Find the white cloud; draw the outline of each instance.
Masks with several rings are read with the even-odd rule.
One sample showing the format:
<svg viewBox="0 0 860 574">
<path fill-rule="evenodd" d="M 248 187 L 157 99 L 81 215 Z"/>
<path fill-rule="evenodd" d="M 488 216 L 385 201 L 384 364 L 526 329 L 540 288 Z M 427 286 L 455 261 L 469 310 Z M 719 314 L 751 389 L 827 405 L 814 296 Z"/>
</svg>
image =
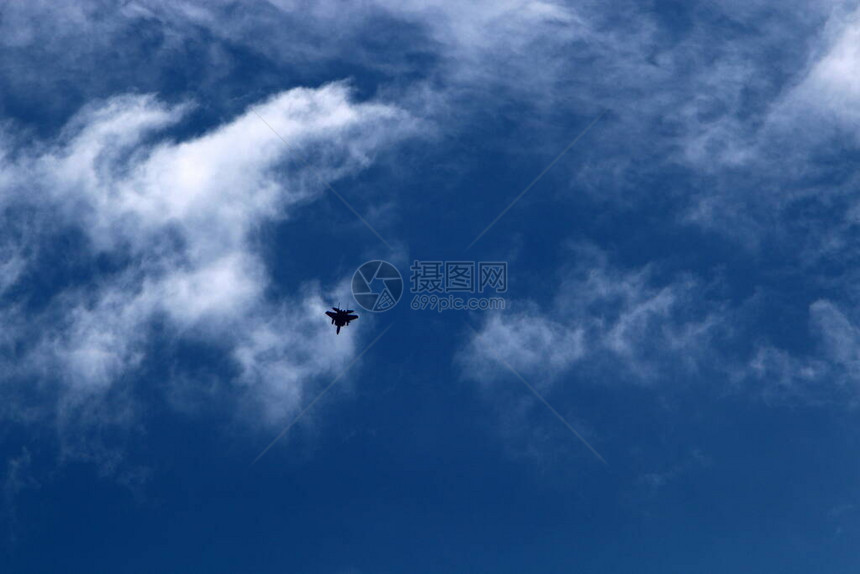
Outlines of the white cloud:
<svg viewBox="0 0 860 574">
<path fill-rule="evenodd" d="M 844 367 L 847 372 L 855 376 L 860 380 L 860 328 L 853 322 L 831 301 L 820 300 L 810 305 L 810 320 L 814 331 L 819 337 L 824 348 L 824 352 L 830 360 Z"/>
<path fill-rule="evenodd" d="M 831 114 L 836 121 L 848 122 L 856 129 L 860 128 L 860 10 L 847 14 L 842 10 L 836 10 L 833 15 L 825 32 L 823 53 L 818 59 L 814 60 L 805 78 L 789 95 L 785 105 L 802 108 L 809 112 L 823 112 Z M 856 135 L 860 139 L 860 130 Z"/>
<path fill-rule="evenodd" d="M 649 268 L 632 271 L 623 271 L 612 267 L 602 253 L 582 248 L 579 254 L 583 262 L 561 282 L 551 309 L 541 309 L 533 304 L 526 304 L 522 311 L 489 317 L 458 358 L 466 376 L 481 380 L 495 379 L 502 369 L 493 353 L 500 354 L 516 369 L 539 384 L 571 372 L 579 362 L 585 365 L 602 364 L 605 375 L 626 377 L 646 383 L 684 373 L 696 373 L 712 339 L 726 333 L 727 328 L 721 307 L 707 301 L 702 286 L 685 277 L 662 285 L 655 280 Z"/>
<path fill-rule="evenodd" d="M 688 207 L 685 221 L 722 232 L 747 247 L 774 233 L 808 245 L 823 226 L 811 216 L 787 216 L 784 209 L 809 198 L 855 197 L 844 213 L 856 223 L 856 180 L 820 185 L 797 183 L 819 168 L 808 158 L 845 130 L 856 136 L 860 113 L 858 12 L 833 9 L 835 2 L 789 2 L 778 12 L 768 2 L 727 0 L 690 5 L 690 25 L 666 25 L 650 7 L 633 3 L 406 0 L 357 3 L 274 0 L 248 3 L 236 11 L 232 2 L 134 1 L 109 14 L 100 2 L 13 4 L 0 21 L 0 45 L 17 57 L 0 59 L 0 77 L 16 97 L 48 94 L 55 106 L 57 86 L 72 86 L 75 97 L 113 94 L 116 85 L 154 88 L 189 57 L 200 58 L 200 73 L 187 81 L 216 100 L 238 63 L 223 46 L 239 47 L 270 64 L 260 78 L 296 69 L 296 76 L 331 62 L 381 72 L 388 80 L 376 88 L 399 105 L 354 102 L 343 84 L 281 92 L 202 135 L 176 136 L 195 103 L 167 103 L 154 96 L 126 95 L 91 103 L 67 124 L 59 140 L 22 147 L 23 134 L 0 130 L 0 208 L 40 207 L 39 231 L 0 238 L 0 296 L 21 278 L 55 226 L 81 228 L 94 251 L 127 257 L 131 264 L 98 284 L 66 290 L 29 327 L 16 311 L 4 311 L 0 345 L 13 349 L 16 332 L 44 331 L 25 364 L 49 377 L 61 372 L 67 401 L 109 392 L 146 357 L 149 324 L 162 317 L 179 336 L 222 342 L 237 365 L 245 408 L 263 413 L 262 421 L 282 421 L 302 398 L 303 380 L 329 374 L 352 353 L 352 338 L 340 336 L 331 350 L 325 323 L 311 320 L 323 288 L 311 286 L 282 305 L 266 300 L 267 271 L 247 236 L 261 222 L 288 217 L 326 183 L 371 164 L 374 153 L 415 126 L 403 109 L 440 120 L 443 129 L 459 130 L 472 112 L 504 113 L 513 102 L 531 138 L 528 152 L 552 157 L 572 135 L 553 132 L 571 117 L 613 111 L 589 137 L 571 184 L 627 207 L 659 193 Z M 599 363 L 646 383 L 672 373 L 695 373 L 712 338 L 728 329 L 719 305 L 699 301 L 703 286 L 687 277 L 659 281 L 650 268 L 620 270 L 599 259 L 592 267 L 573 270 L 558 288 L 556 302 L 542 307 L 518 301 L 521 309 L 489 318 L 459 359 L 466 375 L 486 381 L 500 368 L 485 347 L 492 344 L 522 373 L 548 384 L 582 366 Z M 842 381 L 856 364 L 856 326 L 837 303 L 821 302 L 809 310 L 822 355 L 808 360 L 764 344 L 743 370 L 782 381 L 819 383 L 839 370 Z M 849 221 L 835 226 L 825 238 L 831 257 L 853 252 Z M 694 182 L 667 192 L 654 176 L 681 166 Z M 137 25 L 153 34 L 155 47 L 134 46 L 111 58 Z M 288 141 L 285 146 L 258 117 L 258 113 Z M 805 233 L 789 233 L 799 218 Z M 378 48 L 390 39 L 396 50 Z"/>
<path fill-rule="evenodd" d="M 776 404 L 798 402 L 809 405 L 820 405 L 838 403 L 844 406 L 856 406 L 860 394 L 860 325 L 830 300 L 819 300 L 809 306 L 809 332 L 813 345 L 803 351 L 790 352 L 770 344 L 759 345 L 748 365 L 742 366 L 733 374 L 737 381 L 752 382 L 767 402 Z"/>
<path fill-rule="evenodd" d="M 857 177 L 846 163 L 836 159 L 857 150 L 860 138 L 860 12 L 855 3 L 812 3 L 809 22 L 797 26 L 808 31 L 804 45 L 789 46 L 786 31 L 769 27 L 758 51 L 784 55 L 793 54 L 788 68 L 748 54 L 754 43 L 747 43 L 736 50 L 734 72 L 721 73 L 719 66 L 704 72 L 715 81 L 697 95 L 697 101 L 718 97 L 725 106 L 717 121 L 700 121 L 697 133 L 689 133 L 680 160 L 704 176 L 691 198 L 686 220 L 735 239 L 741 246 L 756 248 L 769 239 L 795 243 L 805 265 L 840 250 L 845 255 L 852 215 L 858 204 Z M 751 101 L 748 94 L 753 88 L 761 93 L 760 101 Z M 782 79 L 766 90 L 769 75 Z"/>
<path fill-rule="evenodd" d="M 471 338 L 468 345 L 461 355 L 465 376 L 484 382 L 494 379 L 498 374 L 500 366 L 498 357 L 502 357 L 517 371 L 537 375 L 539 380 L 556 375 L 566 370 L 584 355 L 584 330 L 581 326 L 564 324 L 548 318 L 525 311 L 516 314 L 492 315 L 484 322 L 479 333 Z"/>
<path fill-rule="evenodd" d="M 548 391 L 564 380 L 596 381 L 621 379 L 661 386 L 699 380 L 719 381 L 717 393 L 747 392 L 771 404 L 798 403 L 809 405 L 840 404 L 853 407 L 860 397 L 860 322 L 831 300 L 819 300 L 809 305 L 809 348 L 790 351 L 769 342 L 766 336 L 735 323 L 749 323 L 751 310 L 746 304 L 734 309 L 711 298 L 702 284 L 683 277 L 660 285 L 651 270 L 623 271 L 613 268 L 600 256 L 589 271 L 571 273 L 558 289 L 556 304 L 547 310 L 528 303 L 523 310 L 489 317 L 456 359 L 465 376 L 485 384 L 509 375 L 495 356 L 500 355 L 533 384 Z"/>
<path fill-rule="evenodd" d="M 28 317 L 32 326 L 10 334 L 30 351 L 7 365 L 12 376 L 39 374 L 42 379 L 60 383 L 58 409 L 69 409 L 70 419 L 83 419 L 86 401 L 121 397 L 123 414 L 133 425 L 135 405 L 119 382 L 146 358 L 153 320 L 165 321 L 172 336 L 208 341 L 227 351 L 240 373 L 236 383 L 242 403 L 238 408 L 267 423 L 281 422 L 296 409 L 306 384 L 335 371 L 351 358 L 354 343 L 348 332 L 335 339 L 320 314 L 325 306 L 321 287 L 309 284 L 303 292 L 276 303 L 267 299 L 268 272 L 250 236 L 260 224 L 289 217 L 300 203 L 321 194 L 325 183 L 369 166 L 375 153 L 414 131 L 414 121 L 402 111 L 385 103 L 355 103 L 346 84 L 331 84 L 315 89 L 298 88 L 272 96 L 228 122 L 185 140 L 165 137 L 169 129 L 181 124 L 192 105 L 167 105 L 153 96 L 121 96 L 87 107 L 70 122 L 56 141 L 20 147 L 14 158 L 5 158 L 3 195 L 7 209 L 34 208 L 55 228 L 76 228 L 85 234 L 84 250 L 125 258 L 129 264 L 82 287 L 69 286 L 55 295 L 44 312 Z M 51 231 L 47 229 L 33 239 L 43 251 L 50 251 Z M 5 277 L 10 285 L 21 272 L 18 259 Z M 121 416 L 101 418 L 109 424 L 122 424 Z M 45 264 L 37 257 L 26 262 L 32 265 Z"/>
</svg>

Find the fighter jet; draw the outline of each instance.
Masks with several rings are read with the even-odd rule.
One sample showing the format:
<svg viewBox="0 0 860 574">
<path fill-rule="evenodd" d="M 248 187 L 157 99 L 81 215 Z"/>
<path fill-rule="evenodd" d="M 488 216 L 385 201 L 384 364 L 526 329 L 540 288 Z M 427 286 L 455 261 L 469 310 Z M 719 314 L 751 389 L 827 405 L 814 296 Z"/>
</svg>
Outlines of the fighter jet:
<svg viewBox="0 0 860 574">
<path fill-rule="evenodd" d="M 341 327 L 348 326 L 351 321 L 357 319 L 359 316 L 352 314 L 354 310 L 343 310 L 336 307 L 332 307 L 332 311 L 326 311 L 325 314 L 331 318 L 331 324 L 338 326 L 335 334 L 339 334 Z"/>
</svg>

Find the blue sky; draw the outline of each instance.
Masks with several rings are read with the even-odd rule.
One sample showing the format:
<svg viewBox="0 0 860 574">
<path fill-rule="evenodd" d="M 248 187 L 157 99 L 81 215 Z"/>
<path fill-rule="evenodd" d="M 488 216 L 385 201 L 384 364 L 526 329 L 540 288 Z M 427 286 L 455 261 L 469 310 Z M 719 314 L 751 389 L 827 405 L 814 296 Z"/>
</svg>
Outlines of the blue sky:
<svg viewBox="0 0 860 574">
<path fill-rule="evenodd" d="M 113 1 L 5 3 L 0 9 L 0 566 L 2 572 L 283 572 L 340 574 L 498 572 L 857 572 L 860 527 L 859 312 L 860 9 L 857 2 L 726 0 L 704 2 L 404 1 Z M 510 275 L 504 312 L 411 311 L 408 293 L 392 311 L 362 316 L 337 336 L 322 311 L 337 303 L 353 306 L 349 283 L 356 268 L 374 258 L 391 261 L 405 277 L 413 260 L 507 261 Z M 576 143 L 471 248 L 466 247 L 577 138 Z M 254 458 L 302 413 L 287 434 L 253 465 Z"/>
</svg>

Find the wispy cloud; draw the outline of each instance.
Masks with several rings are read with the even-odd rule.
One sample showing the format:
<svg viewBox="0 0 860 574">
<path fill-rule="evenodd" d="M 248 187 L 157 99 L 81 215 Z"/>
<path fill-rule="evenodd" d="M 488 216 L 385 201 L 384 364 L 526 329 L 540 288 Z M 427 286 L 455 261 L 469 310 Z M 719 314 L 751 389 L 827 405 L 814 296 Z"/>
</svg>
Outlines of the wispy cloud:
<svg viewBox="0 0 860 574">
<path fill-rule="evenodd" d="M 553 305 L 541 307 L 533 303 L 512 303 L 515 311 L 504 316 L 490 316 L 458 359 L 468 377 L 491 380 L 497 371 L 483 350 L 488 343 L 500 350 L 517 369 L 547 383 L 570 371 L 577 363 L 588 364 L 600 363 L 608 370 L 644 383 L 683 372 L 691 373 L 697 371 L 712 338 L 721 336 L 727 328 L 719 303 L 708 303 L 704 286 L 688 277 L 681 277 L 667 283 L 656 280 L 649 268 L 625 271 L 612 266 L 604 254 L 589 248 L 576 248 L 581 262 L 560 282 Z"/>
<path fill-rule="evenodd" d="M 23 381 L 36 377 L 46 389 L 45 398 L 66 430 L 122 426 L 131 430 L 139 422 L 134 394 L 129 386 L 136 368 L 147 360 L 156 323 L 176 340 L 193 340 L 216 344 L 235 367 L 236 410 L 266 424 L 281 423 L 299 406 L 305 384 L 338 368 L 353 355 L 353 340 L 348 334 L 332 341 L 325 322 L 318 319 L 325 290 L 312 282 L 282 301 L 274 302 L 265 293 L 271 279 L 251 235 L 258 226 L 294 215 L 302 204 L 324 193 L 324 184 L 371 165 L 375 153 L 414 131 L 410 116 L 393 106 L 373 102 L 355 103 L 345 84 L 331 84 L 315 89 L 296 89 L 274 95 L 227 122 L 192 137 L 174 136 L 194 104 L 167 104 L 152 96 L 126 95 L 89 105 L 70 121 L 56 140 L 25 143 L 8 134 L 3 140 L 15 153 L 4 157 L 0 205 L 9 219 L 35 212 L 43 225 L 36 233 L 2 235 L 1 245 L 8 245 L 2 287 L 13 288 L 37 267 L 73 265 L 75 259 L 109 258 L 115 268 L 108 273 L 79 275 L 74 282 L 50 285 L 39 306 L 18 291 L 17 304 L 4 310 L 4 398 L 22 407 Z M 57 252 L 63 232 L 80 237 L 66 254 Z M 255 114 L 262 114 L 290 144 L 287 148 Z M 68 450 L 97 448 L 69 443 Z"/>
<path fill-rule="evenodd" d="M 749 363 L 739 376 L 751 380 L 761 392 L 765 400 L 774 404 L 791 404 L 856 406 L 860 397 L 860 330 L 857 320 L 831 301 L 819 300 L 810 305 L 808 314 L 809 332 L 815 346 L 803 352 L 790 352 L 771 344 L 759 346 Z"/>
<path fill-rule="evenodd" d="M 8 528 L 8 536 L 12 543 L 16 542 L 19 534 L 18 497 L 24 490 L 37 489 L 40 485 L 33 474 L 31 452 L 25 448 L 16 456 L 9 457 L 6 461 L 4 471 L 2 475 L 3 481 L 3 506 L 0 515 L 5 517 Z"/>
<path fill-rule="evenodd" d="M 694 449 L 690 454 L 683 457 L 676 462 L 659 471 L 647 472 L 640 475 L 638 482 L 646 486 L 654 492 L 668 486 L 688 474 L 703 468 L 712 466 L 713 462 L 710 457 L 698 449 Z"/>
</svg>

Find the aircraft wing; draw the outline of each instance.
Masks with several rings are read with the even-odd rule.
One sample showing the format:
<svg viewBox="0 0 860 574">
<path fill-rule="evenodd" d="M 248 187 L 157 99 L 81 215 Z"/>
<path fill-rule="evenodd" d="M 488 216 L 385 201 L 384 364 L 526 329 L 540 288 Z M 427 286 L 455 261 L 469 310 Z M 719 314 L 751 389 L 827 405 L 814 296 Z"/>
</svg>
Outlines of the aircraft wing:
<svg viewBox="0 0 860 574">
<path fill-rule="evenodd" d="M 335 318 L 336 316 L 336 314 L 334 312 L 330 311 L 326 311 L 325 314 L 331 318 Z"/>
<path fill-rule="evenodd" d="M 347 315 L 346 319 L 349 321 L 350 321 L 354 320 L 358 318 L 358 316 L 353 314 L 349 314 L 351 315 Z"/>
</svg>

